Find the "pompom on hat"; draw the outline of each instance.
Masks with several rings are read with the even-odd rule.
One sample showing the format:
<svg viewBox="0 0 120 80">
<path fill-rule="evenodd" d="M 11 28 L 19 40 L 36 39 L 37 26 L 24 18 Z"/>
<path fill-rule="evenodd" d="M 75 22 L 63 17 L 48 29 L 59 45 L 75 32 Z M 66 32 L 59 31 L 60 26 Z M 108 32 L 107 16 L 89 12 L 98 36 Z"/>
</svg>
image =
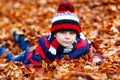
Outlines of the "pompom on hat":
<svg viewBox="0 0 120 80">
<path fill-rule="evenodd" d="M 78 36 L 81 31 L 79 20 L 77 15 L 75 14 L 74 13 L 74 5 L 67 1 L 64 1 L 60 3 L 58 7 L 58 11 L 54 16 L 52 22 L 51 32 L 53 35 L 57 32 L 61 30 L 71 30 L 76 32 Z"/>
</svg>

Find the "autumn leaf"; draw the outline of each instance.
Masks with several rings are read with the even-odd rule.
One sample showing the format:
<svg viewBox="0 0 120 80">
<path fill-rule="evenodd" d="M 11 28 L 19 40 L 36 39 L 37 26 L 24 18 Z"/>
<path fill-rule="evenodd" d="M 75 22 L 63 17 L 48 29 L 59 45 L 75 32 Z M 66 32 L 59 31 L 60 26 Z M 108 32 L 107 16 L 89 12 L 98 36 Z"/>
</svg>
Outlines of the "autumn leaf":
<svg viewBox="0 0 120 80">
<path fill-rule="evenodd" d="M 46 63 L 45 61 L 41 61 L 39 64 L 40 68 L 37 73 L 34 68 L 33 69 L 31 64 L 29 68 L 24 66 L 21 62 L 9 62 L 4 58 L 8 56 L 6 56 L 5 52 L 4 55 L 0 56 L 0 80 L 46 80 L 44 79 L 51 80 L 83 80 L 120 80 L 120 7 L 119 5 L 120 1 L 118 0 L 101 0 L 97 1 L 91 0 L 68 0 L 71 1 L 75 6 L 76 10 L 76 14 L 78 15 L 80 22 L 81 29 L 84 35 L 87 36 L 88 40 L 92 41 L 92 42 L 91 46 L 104 57 L 104 61 L 102 64 L 98 65 L 93 64 L 88 62 L 88 60 L 92 55 L 91 51 L 84 55 L 75 59 L 69 59 L 68 55 L 63 58 L 59 63 L 54 62 L 52 63 Z M 14 42 L 14 38 L 13 37 L 12 32 L 14 29 L 18 29 L 19 31 L 18 33 L 26 36 L 26 40 L 30 41 L 32 46 L 33 46 L 32 50 L 34 50 L 39 39 L 42 35 L 47 35 L 51 26 L 51 20 L 53 16 L 57 11 L 57 7 L 59 3 L 62 0 L 33 0 L 32 2 L 29 0 L 1 0 L 0 3 L 0 46 L 3 46 L 7 48 L 12 54 L 13 55 L 17 55 L 23 51 L 17 46 L 19 45 Z"/>
</svg>

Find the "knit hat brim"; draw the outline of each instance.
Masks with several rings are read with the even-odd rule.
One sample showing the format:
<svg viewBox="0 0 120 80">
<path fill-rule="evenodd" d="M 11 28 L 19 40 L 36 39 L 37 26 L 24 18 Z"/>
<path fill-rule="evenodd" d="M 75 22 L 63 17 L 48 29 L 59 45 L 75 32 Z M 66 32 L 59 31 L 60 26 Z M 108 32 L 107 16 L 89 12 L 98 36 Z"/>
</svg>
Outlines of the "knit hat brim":
<svg viewBox="0 0 120 80">
<path fill-rule="evenodd" d="M 80 29 L 78 25 L 65 23 L 66 24 L 61 24 L 53 26 L 53 28 L 51 28 L 51 31 L 53 35 L 57 32 L 63 30 L 68 30 L 73 31 L 78 35 L 81 30 Z M 66 26 L 67 26 L 67 27 L 66 28 Z M 72 27 L 71 28 L 71 26 L 72 26 Z M 61 27 L 62 27 L 62 28 L 61 29 Z"/>
</svg>

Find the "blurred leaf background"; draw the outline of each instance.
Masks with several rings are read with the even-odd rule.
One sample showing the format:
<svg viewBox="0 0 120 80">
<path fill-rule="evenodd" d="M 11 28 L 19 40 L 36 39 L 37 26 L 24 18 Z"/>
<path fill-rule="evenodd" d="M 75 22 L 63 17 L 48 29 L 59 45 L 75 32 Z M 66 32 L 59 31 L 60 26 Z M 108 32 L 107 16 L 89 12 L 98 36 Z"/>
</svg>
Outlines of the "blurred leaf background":
<svg viewBox="0 0 120 80">
<path fill-rule="evenodd" d="M 39 72 L 35 72 L 31 67 L 30 71 L 24 67 L 21 63 L 6 62 L 6 60 L 2 57 L 0 57 L 0 79 L 3 80 L 34 80 L 52 80 L 56 79 L 61 80 L 67 79 L 72 80 L 103 80 L 120 80 L 120 0 L 67 0 L 71 2 L 75 5 L 75 13 L 78 15 L 80 22 L 83 34 L 90 40 L 94 42 L 94 46 L 98 52 L 102 54 L 105 60 L 105 62 L 98 66 L 96 65 L 86 66 L 84 56 L 80 58 L 72 60 L 69 60 L 65 58 L 58 64 L 55 67 L 51 66 L 43 61 L 42 63 L 43 63 L 41 68 Z M 57 11 L 58 4 L 63 0 L 0 0 L 0 44 L 1 46 L 5 46 L 13 55 L 16 55 L 23 51 L 17 46 L 19 45 L 15 44 L 14 45 L 14 41 L 13 37 L 12 32 L 14 29 L 18 29 L 20 34 L 24 34 L 27 37 L 26 40 L 29 40 L 33 46 L 36 44 L 40 36 L 48 34 L 51 26 L 51 21 L 53 16 Z"/>
</svg>

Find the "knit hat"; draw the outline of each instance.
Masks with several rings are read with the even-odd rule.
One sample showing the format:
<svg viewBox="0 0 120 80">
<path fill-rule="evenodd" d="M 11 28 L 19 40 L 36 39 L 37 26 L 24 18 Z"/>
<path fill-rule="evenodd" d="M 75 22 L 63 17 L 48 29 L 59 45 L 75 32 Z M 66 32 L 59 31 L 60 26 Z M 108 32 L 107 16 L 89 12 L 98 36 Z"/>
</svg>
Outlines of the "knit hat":
<svg viewBox="0 0 120 80">
<path fill-rule="evenodd" d="M 78 35 L 81 31 L 80 24 L 79 25 L 79 20 L 76 14 L 74 14 L 74 5 L 67 1 L 64 1 L 60 3 L 58 7 L 58 11 L 54 16 L 52 22 L 51 32 L 53 35 L 57 32 L 61 30 L 70 30 L 75 31 Z"/>
</svg>

